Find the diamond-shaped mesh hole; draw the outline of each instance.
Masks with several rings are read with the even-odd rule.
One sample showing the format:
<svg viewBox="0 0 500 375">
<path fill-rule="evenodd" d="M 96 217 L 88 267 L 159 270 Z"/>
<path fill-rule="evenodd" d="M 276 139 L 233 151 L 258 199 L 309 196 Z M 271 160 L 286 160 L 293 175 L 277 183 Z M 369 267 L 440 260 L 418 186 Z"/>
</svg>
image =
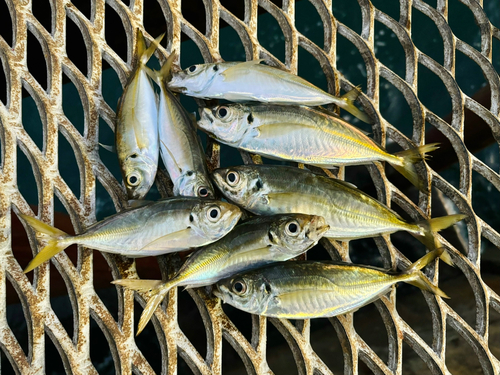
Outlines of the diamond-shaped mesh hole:
<svg viewBox="0 0 500 375">
<path fill-rule="evenodd" d="M 279 330 L 268 320 L 267 331 L 267 362 L 272 371 L 277 375 L 292 375 L 298 373 L 297 365 L 289 345 L 290 345 Z M 291 338 L 293 345 L 296 345 L 293 339 Z"/>
<path fill-rule="evenodd" d="M 43 149 L 44 141 L 44 126 L 41 118 L 42 114 L 39 110 L 37 103 L 31 95 L 23 88 L 22 92 L 24 98 L 22 102 L 22 117 L 23 125 L 25 129 L 28 134 L 38 147 L 41 151 Z"/>
<path fill-rule="evenodd" d="M 323 28 L 323 24 L 322 20 L 315 7 L 311 2 L 306 1 L 297 3 L 296 7 L 297 7 L 295 15 L 295 25 L 296 29 L 300 32 L 306 37 L 318 46 L 324 48 L 324 37 L 321 31 Z M 306 13 L 310 16 L 306 17 L 301 17 L 301 15 Z M 311 25 L 317 26 L 312 28 Z"/>
<path fill-rule="evenodd" d="M 87 48 L 87 46 L 85 42 L 79 27 L 78 27 L 70 17 L 67 17 L 66 28 L 66 39 L 72 41 L 66 44 L 66 52 L 69 58 L 81 72 L 83 75 L 88 76 L 87 55 L 87 49 L 90 54 L 91 52 L 91 47 Z"/>
<path fill-rule="evenodd" d="M 92 7 L 91 6 L 91 0 L 72 0 L 72 4 L 77 7 L 88 20 L 91 20 L 92 15 L 91 12 Z"/>
<path fill-rule="evenodd" d="M 133 41 L 131 40 L 129 41 L 126 34 L 124 29 L 122 20 L 118 13 L 106 2 L 105 9 L 105 15 L 106 23 L 114 26 L 110 27 L 105 27 L 105 38 L 107 43 L 116 54 L 125 62 L 127 62 L 127 48 L 130 48 L 129 45 Z M 106 69 L 108 67 L 103 65 L 103 69 Z"/>
<path fill-rule="evenodd" d="M 68 78 L 67 79 L 68 83 L 64 84 L 62 88 L 62 104 L 64 113 L 73 126 L 80 132 L 80 134 L 84 135 L 85 115 L 83 107 L 82 102 L 85 103 L 87 101 L 82 101 L 80 94 L 77 88 L 73 82 Z"/>
<path fill-rule="evenodd" d="M 0 54 L 0 64 L 3 68 L 4 69 L 0 69 L 0 102 L 5 105 L 7 105 L 8 101 L 9 92 L 8 87 L 6 73 L 6 69 L 7 65 L 3 58 L 2 54 Z"/>
<path fill-rule="evenodd" d="M 413 375 L 430 374 L 432 373 L 429 368 L 419 355 L 405 342 L 403 342 L 403 359 L 402 364 L 403 370 L 403 374 L 408 375 Z"/>
<path fill-rule="evenodd" d="M 145 30 L 151 35 L 155 37 L 159 35 L 164 32 L 167 22 L 165 19 L 164 14 L 158 0 L 145 0 L 143 4 L 145 10 L 143 22 Z M 161 42 L 162 45 L 166 45 L 166 43 L 169 39 L 170 35 L 166 34 Z"/>
<path fill-rule="evenodd" d="M 65 373 L 64 362 L 62 358 L 61 359 L 61 354 L 58 350 L 55 343 L 52 340 L 52 336 L 47 334 L 45 337 L 45 370 L 47 374 L 61 374 Z"/>
<path fill-rule="evenodd" d="M 52 9 L 51 2 L 47 0 L 39 0 L 41 1 L 36 1 L 32 3 L 32 10 L 33 14 L 36 18 L 49 33 L 53 32 L 52 31 Z"/>
<path fill-rule="evenodd" d="M 26 156 L 22 151 L 20 147 L 17 147 L 17 157 L 18 189 L 28 203 L 36 206 L 38 203 L 38 189 L 36 181 L 31 164 Z"/>
<path fill-rule="evenodd" d="M 481 275 L 483 280 L 492 290 L 498 294 L 500 294 L 500 277 L 498 277 L 498 270 L 500 266 L 500 253 L 497 247 L 484 237 L 481 237 Z M 490 309 L 490 313 L 495 310 Z"/>
<path fill-rule="evenodd" d="M 480 174 L 474 171 L 472 172 L 472 184 L 473 188 L 472 193 L 472 205 L 474 212 L 482 218 L 486 222 L 494 228 L 500 228 L 500 217 L 494 213 L 498 213 L 500 208 L 500 193 L 495 186 Z"/>
<path fill-rule="evenodd" d="M 29 352 L 29 341 L 27 323 L 25 319 L 25 315 L 23 309 L 19 296 L 9 279 L 6 285 L 7 306 L 6 309 L 6 322 L 17 340 L 17 341 L 25 356 L 28 356 Z M 3 368 L 4 361 L 2 361 L 2 366 Z"/>
<path fill-rule="evenodd" d="M 444 63 L 443 39 L 435 23 L 425 14 L 414 7 L 412 9 L 412 22 L 411 26 L 412 36 L 412 40 L 417 48 L 440 64 Z M 419 100 L 426 97 L 423 95 L 419 95 Z M 419 79 L 421 74 L 419 70 Z"/>
<path fill-rule="evenodd" d="M 448 325 L 446 340 L 446 365 L 451 374 L 455 373 L 476 374 L 484 373 L 476 354 L 467 341 L 458 333 Z"/>
<path fill-rule="evenodd" d="M 59 172 L 61 176 L 69 187 L 77 199 L 80 197 L 80 179 L 79 166 L 75 157 L 75 151 L 62 133 L 60 131 L 58 141 L 59 163 Z"/>
<path fill-rule="evenodd" d="M 362 14 L 361 9 L 356 6 L 349 5 L 348 3 L 342 2 L 332 2 L 333 15 L 337 21 L 341 22 L 354 31 L 360 35 L 362 31 Z M 337 51 L 341 51 L 338 45 L 337 47 Z"/>
<path fill-rule="evenodd" d="M 479 50 L 481 49 L 480 31 L 475 18 L 470 8 L 463 4 L 458 0 L 448 0 L 448 24 L 451 28 L 455 36 L 470 45 Z M 463 25 L 473 25 L 477 28 L 474 31 L 471 27 L 464 28 Z M 457 67 L 459 65 L 457 59 Z"/>
<path fill-rule="evenodd" d="M 45 91 L 48 89 L 49 79 L 47 71 L 47 64 L 45 54 L 42 48 L 41 43 L 38 38 L 34 35 L 28 27 L 27 40 L 27 63 L 28 69 L 35 79 Z"/>
<path fill-rule="evenodd" d="M 90 320 L 90 339 L 93 344 L 90 348 L 90 358 L 95 368 L 99 374 L 109 374 L 114 372 L 115 366 L 108 341 L 106 337 L 97 323 L 91 315 Z"/>
<path fill-rule="evenodd" d="M 178 295 L 178 309 L 184 313 L 178 315 L 178 323 L 181 330 L 188 338 L 200 355 L 204 358 L 206 357 L 207 344 L 205 331 L 206 331 L 198 308 L 189 293 L 180 289 Z"/>
<path fill-rule="evenodd" d="M 0 22 L 0 35 L 5 41 L 7 43 L 12 47 L 13 45 L 13 28 L 11 16 L 9 9 L 5 1 L 0 1 L 0 12 L 3 16 L 2 18 L 2 22 Z"/>
<path fill-rule="evenodd" d="M 388 342 L 386 329 L 382 319 L 375 305 L 374 304 L 370 304 L 361 308 L 353 314 L 353 318 L 354 328 L 357 333 L 384 362 L 387 362 L 388 356 Z"/>
<path fill-rule="evenodd" d="M 361 90 L 366 91 L 367 84 L 366 79 L 367 75 L 365 62 L 360 53 L 356 48 L 353 48 L 353 44 L 349 40 L 339 33 L 337 36 L 337 61 L 336 59 L 337 68 L 348 80 L 356 85 L 361 85 Z M 349 54 L 339 53 L 342 51 L 350 51 Z M 353 116 L 349 116 L 350 119 Z"/>
<path fill-rule="evenodd" d="M 68 336 L 73 337 L 74 331 L 73 322 L 74 324 L 73 317 L 74 313 L 68 293 L 73 293 L 66 289 L 66 285 L 63 279 L 57 270 L 52 267 L 51 270 L 51 297 L 51 307 L 52 309 L 59 319 Z"/>
<path fill-rule="evenodd" d="M 418 67 L 419 71 L 418 78 L 418 96 L 420 101 L 430 110 L 448 122 L 451 122 L 445 117 L 452 111 L 450 95 L 441 79 L 426 67 L 419 63 Z"/>
<path fill-rule="evenodd" d="M 162 365 L 162 357 L 160 348 L 160 344 L 153 324 L 150 321 L 146 326 L 142 332 L 137 336 L 135 340 L 138 347 L 153 369 L 157 374 L 161 373 Z M 143 310 L 137 301 L 134 301 L 134 328 L 137 327 L 140 315 Z M 181 374 L 180 369 L 178 366 L 179 374 Z M 170 357 L 173 354 L 169 353 Z M 154 320 L 155 318 L 151 319 Z"/>
<path fill-rule="evenodd" d="M 500 313 L 499 313 L 493 309 L 489 309 L 489 314 L 490 312 L 489 329 L 490 327 L 488 341 L 490 350 L 495 357 L 500 357 Z M 497 276 L 496 280 L 498 284 L 498 277 Z"/>
<path fill-rule="evenodd" d="M 219 41 L 220 44 L 219 49 L 222 58 L 226 61 L 246 61 L 246 55 L 244 47 L 240 38 L 236 30 L 229 26 L 228 26 L 220 30 Z"/>
<path fill-rule="evenodd" d="M 267 13 L 262 15 L 259 19 L 259 26 L 257 32 L 257 37 L 262 47 L 263 47 L 279 60 L 284 63 L 285 61 L 285 37 L 281 28 L 278 22 L 271 14 Z M 269 35 L 273 35 L 270 39 Z"/>
</svg>

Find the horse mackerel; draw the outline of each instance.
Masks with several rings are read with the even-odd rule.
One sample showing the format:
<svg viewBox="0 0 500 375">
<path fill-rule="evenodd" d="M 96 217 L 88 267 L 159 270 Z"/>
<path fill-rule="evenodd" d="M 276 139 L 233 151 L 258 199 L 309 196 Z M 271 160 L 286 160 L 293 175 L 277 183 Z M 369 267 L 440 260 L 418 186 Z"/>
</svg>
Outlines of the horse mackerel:
<svg viewBox="0 0 500 375">
<path fill-rule="evenodd" d="M 239 225 L 225 237 L 218 241 L 198 250 L 190 256 L 172 279 L 165 282 L 154 280 L 120 279 L 112 282 L 130 289 L 141 291 L 151 290 L 151 296 L 140 318 L 137 334 L 141 332 L 162 300 L 172 287 L 183 286 L 188 288 L 209 285 L 214 283 L 220 279 L 241 271 L 258 267 L 281 260 L 287 260 L 303 253 L 316 244 L 322 236 L 328 230 L 328 226 L 322 217 L 313 215 L 295 214 L 287 214 L 264 217 L 256 217 Z"/>
<path fill-rule="evenodd" d="M 83 233 L 73 236 L 29 216 L 21 214 L 21 218 L 36 231 L 39 238 L 49 242 L 27 266 L 24 272 L 28 272 L 35 268 L 72 244 L 77 244 L 101 251 L 135 257 L 158 255 L 202 246 L 215 241 L 227 234 L 237 223 L 242 213 L 238 207 L 228 203 L 212 200 L 185 197 L 164 199 L 157 202 L 144 202 L 142 206 L 120 212 L 92 225 Z"/>
<path fill-rule="evenodd" d="M 450 226 L 466 217 L 465 215 L 451 215 L 413 223 L 403 220 L 397 213 L 347 182 L 322 176 L 306 170 L 287 166 L 265 165 L 244 165 L 215 170 L 212 175 L 214 181 L 224 196 L 230 201 L 255 214 L 266 215 L 289 212 L 315 214 L 325 218 L 331 229 L 324 236 L 336 240 L 350 240 L 360 238 L 372 237 L 404 230 L 409 232 L 431 249 L 441 246 L 434 237 L 434 233 Z M 447 263 L 452 263 L 445 251 L 443 257 Z"/>
<path fill-rule="evenodd" d="M 155 179 L 159 155 L 159 144 L 157 118 L 157 99 L 152 82 L 149 76 L 153 74 L 146 65 L 164 35 L 159 36 L 147 49 L 142 32 L 138 28 L 136 38 L 136 56 L 135 67 L 131 74 L 118 103 L 115 136 L 116 149 L 121 171 L 129 199 L 142 199 L 150 189 Z"/>
</svg>

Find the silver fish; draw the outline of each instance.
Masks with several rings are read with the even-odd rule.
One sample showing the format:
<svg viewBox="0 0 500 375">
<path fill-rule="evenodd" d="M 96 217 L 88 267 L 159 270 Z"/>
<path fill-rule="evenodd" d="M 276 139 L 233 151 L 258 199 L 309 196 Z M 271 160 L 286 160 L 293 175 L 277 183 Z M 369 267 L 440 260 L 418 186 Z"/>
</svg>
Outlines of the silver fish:
<svg viewBox="0 0 500 375">
<path fill-rule="evenodd" d="M 160 71 L 156 73 L 156 81 L 161 89 L 159 104 L 158 123 L 160 142 L 160 153 L 174 186 L 174 194 L 184 196 L 194 196 L 202 198 L 215 198 L 215 193 L 209 177 L 204 153 L 194 126 L 193 120 L 183 107 L 179 101 L 166 86 L 165 81 L 170 74 L 170 69 L 175 53 L 173 53 Z"/>
<path fill-rule="evenodd" d="M 265 217 L 257 217 L 239 225 L 224 238 L 197 251 L 188 259 L 173 278 L 165 283 L 157 280 L 147 280 L 125 279 L 113 281 L 113 283 L 132 289 L 140 291 L 151 290 L 151 296 L 141 316 L 137 335 L 141 332 L 158 306 L 170 289 L 177 286 L 196 287 L 210 285 L 220 279 L 241 271 L 254 268 L 277 261 L 290 259 L 303 253 L 316 244 L 328 228 L 323 218 L 315 215 L 288 214 Z"/>
<path fill-rule="evenodd" d="M 245 62 L 228 62 L 193 65 L 182 71 L 174 73 L 172 79 L 168 84 L 169 88 L 190 96 L 206 99 L 226 99 L 234 102 L 249 101 L 289 105 L 298 104 L 316 106 L 333 103 L 349 112 L 363 121 L 370 122 L 369 117 L 353 105 L 353 101 L 360 93 L 355 89 L 341 97 L 334 96 L 322 90 L 300 77 L 277 68 L 260 64 L 263 60 L 254 60 Z"/>
<path fill-rule="evenodd" d="M 224 196 L 230 201 L 255 214 L 268 215 L 287 212 L 313 214 L 324 217 L 331 229 L 324 236 L 341 241 L 376 236 L 404 230 L 409 232 L 431 249 L 439 247 L 433 233 L 448 227 L 465 218 L 465 215 L 451 215 L 413 223 L 403 220 L 397 213 L 347 182 L 322 176 L 303 169 L 285 166 L 265 165 L 243 165 L 229 168 L 215 170 L 212 175 L 214 181 Z"/>
<path fill-rule="evenodd" d="M 23 272 L 28 272 L 72 244 L 77 244 L 101 251 L 133 257 L 154 256 L 201 246 L 214 242 L 227 234 L 236 225 L 242 213 L 239 208 L 231 204 L 219 201 L 185 197 L 183 198 L 170 198 L 147 204 L 143 206 L 119 212 L 91 226 L 83 233 L 73 236 L 69 235 L 34 218 L 26 215 L 20 215 L 38 234 L 39 238 L 49 242 L 35 257 L 29 264 Z"/>
<path fill-rule="evenodd" d="M 406 271 L 398 273 L 378 268 L 326 261 L 298 261 L 282 262 L 232 276 L 217 283 L 217 289 L 212 292 L 226 303 L 250 313 L 271 317 L 293 319 L 305 319 L 335 316 L 355 311 L 365 305 L 372 302 L 389 291 L 392 286 L 399 282 L 408 283 L 445 298 L 449 298 L 445 293 L 431 283 L 419 270 L 439 256 L 443 250 L 442 248 L 430 252 L 412 265 Z"/>
<path fill-rule="evenodd" d="M 328 168 L 337 165 L 355 165 L 368 164 L 375 161 L 387 161 L 411 182 L 422 190 L 426 190 L 416 172 L 414 164 L 424 158 L 426 153 L 436 149 L 438 144 L 429 144 L 390 155 L 360 130 L 338 117 L 326 114 L 325 111 L 302 106 L 256 105 L 228 104 L 200 110 L 201 117 L 197 126 L 224 144 L 274 159 L 293 161 Z"/>
<path fill-rule="evenodd" d="M 142 33 L 138 28 L 136 42 L 136 65 L 129 78 L 118 104 L 117 113 L 117 120 L 115 134 L 115 143 L 122 174 L 129 199 L 141 199 L 147 194 L 155 180 L 159 155 L 159 145 L 157 121 L 157 99 L 152 82 L 148 74 L 152 74 L 145 65 L 156 49 L 163 34 L 147 48 Z"/>
</svg>

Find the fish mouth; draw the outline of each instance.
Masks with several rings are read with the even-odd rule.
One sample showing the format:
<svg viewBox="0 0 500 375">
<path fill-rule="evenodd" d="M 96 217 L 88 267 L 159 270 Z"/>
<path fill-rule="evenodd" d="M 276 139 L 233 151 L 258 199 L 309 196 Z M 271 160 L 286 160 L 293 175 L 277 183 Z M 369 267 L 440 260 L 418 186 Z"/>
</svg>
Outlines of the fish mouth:
<svg viewBox="0 0 500 375">
<path fill-rule="evenodd" d="M 225 186 L 224 182 L 224 178 L 222 176 L 224 172 L 225 171 L 221 170 L 217 169 L 219 170 L 214 170 L 211 174 L 212 179 L 215 183 L 217 187 L 221 190 L 221 188 Z"/>
<path fill-rule="evenodd" d="M 172 90 L 178 92 L 184 93 L 185 92 L 187 88 L 181 84 L 182 82 L 182 77 L 179 75 L 173 75 L 172 79 L 167 83 L 167 87 Z M 174 74 L 176 73 L 174 72 L 173 72 Z"/>
<path fill-rule="evenodd" d="M 317 240 L 321 238 L 330 228 L 330 227 L 326 222 L 326 221 L 323 217 L 319 216 L 315 216 L 311 221 L 309 228 L 309 229 L 305 234 L 307 238 L 313 240 Z"/>
</svg>

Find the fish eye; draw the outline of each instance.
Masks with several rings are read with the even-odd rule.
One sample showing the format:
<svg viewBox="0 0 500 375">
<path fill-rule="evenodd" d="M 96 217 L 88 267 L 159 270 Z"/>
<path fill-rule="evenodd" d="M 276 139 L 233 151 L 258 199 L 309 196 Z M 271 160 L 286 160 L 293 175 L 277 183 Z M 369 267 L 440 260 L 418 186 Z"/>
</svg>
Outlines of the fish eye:
<svg viewBox="0 0 500 375">
<path fill-rule="evenodd" d="M 127 176 L 127 184 L 130 186 L 134 187 L 139 185 L 141 181 L 141 175 L 137 172 L 133 172 L 128 175 Z"/>
<path fill-rule="evenodd" d="M 217 222 L 220 217 L 221 213 L 219 207 L 213 206 L 208 210 L 207 215 L 208 220 L 212 222 Z"/>
<path fill-rule="evenodd" d="M 187 70 L 189 73 L 193 73 L 197 70 L 197 66 L 195 65 L 193 65 L 189 67 L 188 66 Z"/>
<path fill-rule="evenodd" d="M 228 117 L 229 113 L 229 108 L 225 106 L 220 106 L 222 107 L 219 107 L 216 113 L 217 117 L 220 119 L 224 119 Z"/>
<path fill-rule="evenodd" d="M 207 188 L 203 186 L 198 188 L 198 194 L 199 196 L 204 198 L 208 196 L 209 194 L 209 192 Z"/>
<path fill-rule="evenodd" d="M 227 183 L 231 186 L 235 186 L 239 183 L 240 179 L 239 173 L 235 171 L 231 171 L 227 173 L 226 177 Z"/>
<path fill-rule="evenodd" d="M 232 288 L 233 292 L 240 295 L 245 293 L 247 291 L 247 287 L 246 283 L 241 280 L 237 280 L 239 281 L 234 282 L 232 286 Z"/>
<path fill-rule="evenodd" d="M 300 230 L 300 227 L 297 221 L 292 221 L 287 223 L 285 229 L 287 235 L 294 236 L 294 237 L 298 235 Z"/>
</svg>

